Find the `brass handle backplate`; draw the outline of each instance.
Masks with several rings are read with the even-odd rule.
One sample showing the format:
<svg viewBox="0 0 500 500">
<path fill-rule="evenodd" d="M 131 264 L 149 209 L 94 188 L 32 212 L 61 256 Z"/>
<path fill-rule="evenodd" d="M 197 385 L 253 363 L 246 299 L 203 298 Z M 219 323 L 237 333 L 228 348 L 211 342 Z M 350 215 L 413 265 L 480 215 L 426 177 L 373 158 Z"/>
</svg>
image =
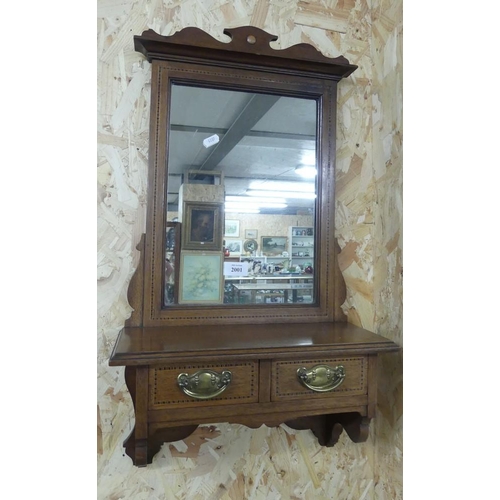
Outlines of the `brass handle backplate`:
<svg viewBox="0 0 500 500">
<path fill-rule="evenodd" d="M 185 394 L 193 398 L 205 400 L 213 398 L 221 394 L 229 385 L 232 379 L 232 373 L 228 370 L 223 371 L 220 373 L 210 370 L 201 370 L 189 376 L 187 373 L 181 373 L 177 378 L 177 382 L 179 386 Z"/>
<path fill-rule="evenodd" d="M 345 369 L 343 365 L 339 365 L 333 368 L 327 365 L 316 365 L 309 369 L 304 367 L 297 369 L 297 375 L 301 383 L 306 387 L 316 392 L 328 392 L 340 386 L 344 380 L 346 375 Z"/>
</svg>

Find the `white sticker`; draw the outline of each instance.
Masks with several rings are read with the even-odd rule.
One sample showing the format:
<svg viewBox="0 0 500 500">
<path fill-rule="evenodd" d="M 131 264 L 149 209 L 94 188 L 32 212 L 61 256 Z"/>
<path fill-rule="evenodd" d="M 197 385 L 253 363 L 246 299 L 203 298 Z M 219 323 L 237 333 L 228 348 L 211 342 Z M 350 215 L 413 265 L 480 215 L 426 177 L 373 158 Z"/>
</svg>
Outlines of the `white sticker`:
<svg viewBox="0 0 500 500">
<path fill-rule="evenodd" d="M 213 135 L 203 140 L 203 145 L 207 148 L 208 148 L 218 143 L 219 141 L 219 136 L 216 134 Z"/>
<path fill-rule="evenodd" d="M 248 276 L 248 262 L 224 262 L 224 276 Z"/>
</svg>

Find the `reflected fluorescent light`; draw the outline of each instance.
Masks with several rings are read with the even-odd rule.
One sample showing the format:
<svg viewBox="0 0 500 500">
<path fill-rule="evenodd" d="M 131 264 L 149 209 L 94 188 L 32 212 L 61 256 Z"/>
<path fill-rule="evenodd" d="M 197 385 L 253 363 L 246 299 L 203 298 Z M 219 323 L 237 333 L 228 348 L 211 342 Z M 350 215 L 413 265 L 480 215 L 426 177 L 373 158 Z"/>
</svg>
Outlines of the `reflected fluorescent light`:
<svg viewBox="0 0 500 500">
<path fill-rule="evenodd" d="M 260 213 L 260 209 L 267 208 L 271 208 L 280 209 L 288 207 L 283 198 L 274 198 L 269 196 L 269 192 L 266 196 L 257 198 L 246 196 L 226 196 L 225 207 L 226 212 L 256 213 Z"/>
<path fill-rule="evenodd" d="M 301 163 L 305 165 L 312 166 L 316 165 L 316 152 L 313 150 L 306 150 L 302 152 L 302 154 Z"/>
<path fill-rule="evenodd" d="M 262 206 L 267 206 L 268 203 L 271 207 L 277 204 L 283 204 L 287 202 L 284 198 L 280 198 L 270 197 L 268 192 L 266 197 L 253 197 L 249 198 L 248 196 L 237 196 L 229 195 L 225 197 L 226 203 L 230 203 L 234 202 L 241 203 L 245 203 L 258 204 Z"/>
<path fill-rule="evenodd" d="M 229 207 L 225 206 L 225 212 L 228 213 L 253 213 L 257 214 L 261 213 L 259 208 L 251 207 L 246 207 L 242 205 L 243 206 L 233 207 Z"/>
<path fill-rule="evenodd" d="M 309 192 L 287 191 L 279 191 L 279 195 L 287 199 L 315 199 L 317 195 L 313 192 Z M 257 197 L 261 196 L 265 196 L 268 192 L 261 190 L 248 189 L 246 192 L 249 196 L 255 196 Z"/>
<path fill-rule="evenodd" d="M 317 170 L 315 166 L 307 165 L 300 165 L 295 168 L 295 173 L 303 177 L 308 178 L 313 178 L 317 175 Z"/>
<path fill-rule="evenodd" d="M 284 203 L 268 203 L 264 204 L 260 203 L 242 202 L 241 203 L 237 202 L 226 202 L 225 205 L 226 208 L 240 207 L 257 208 L 257 209 L 262 208 L 286 208 L 288 204 Z"/>
<path fill-rule="evenodd" d="M 283 197 L 281 191 L 294 192 L 315 192 L 315 182 L 299 182 L 275 181 L 269 180 L 267 181 L 252 181 L 249 186 L 250 190 L 255 190 L 268 191 L 264 196 L 270 196 L 269 190 Z"/>
</svg>

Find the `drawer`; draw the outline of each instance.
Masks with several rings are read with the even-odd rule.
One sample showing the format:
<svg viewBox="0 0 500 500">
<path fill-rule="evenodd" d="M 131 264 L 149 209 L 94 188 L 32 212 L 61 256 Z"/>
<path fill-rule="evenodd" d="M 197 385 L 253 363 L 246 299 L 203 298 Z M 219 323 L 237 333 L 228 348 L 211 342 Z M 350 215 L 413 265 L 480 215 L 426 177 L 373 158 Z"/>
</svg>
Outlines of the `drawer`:
<svg viewBox="0 0 500 500">
<path fill-rule="evenodd" d="M 284 361 L 275 361 L 272 368 L 271 401 L 277 401 L 310 398 L 325 398 L 366 395 L 368 390 L 367 371 L 367 357 L 347 357 Z M 309 384 L 316 388 L 316 390 L 306 387 L 301 381 L 297 372 L 304 367 L 304 377 Z M 338 386 L 331 389 L 341 377 L 342 381 Z M 343 367 L 344 376 L 342 379 L 342 369 L 334 370 L 338 367 Z M 327 375 L 327 366 L 331 369 Z M 316 392 L 319 390 L 325 392 Z"/>
<path fill-rule="evenodd" d="M 149 366 L 149 409 L 162 409 L 176 407 L 250 403 L 257 402 L 258 398 L 258 362 L 237 362 L 233 363 L 197 363 L 155 366 Z M 213 384 L 215 392 L 217 388 L 217 383 L 224 372 L 231 372 L 231 381 L 223 391 L 214 397 L 206 399 L 199 399 L 185 393 L 178 384 L 178 376 L 183 373 L 188 375 L 189 379 L 187 390 L 191 389 L 198 394 L 203 394 L 203 390 L 208 387 L 211 393 Z M 198 380 L 194 380 L 193 376 L 198 373 Z"/>
</svg>

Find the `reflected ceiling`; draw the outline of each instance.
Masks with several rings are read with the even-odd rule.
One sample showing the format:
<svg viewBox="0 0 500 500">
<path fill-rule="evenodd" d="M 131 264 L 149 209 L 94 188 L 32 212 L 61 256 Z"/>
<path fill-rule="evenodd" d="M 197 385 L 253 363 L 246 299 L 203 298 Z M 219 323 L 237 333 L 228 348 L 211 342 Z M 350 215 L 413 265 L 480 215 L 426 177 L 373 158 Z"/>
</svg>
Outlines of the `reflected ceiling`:
<svg viewBox="0 0 500 500">
<path fill-rule="evenodd" d="M 189 170 L 214 171 L 223 172 L 226 196 L 248 196 L 248 189 L 270 189 L 270 196 L 279 197 L 278 191 L 284 188 L 288 191 L 297 191 L 303 195 L 305 191 L 315 191 L 315 177 L 307 179 L 296 173 L 296 167 L 305 164 L 315 166 L 317 105 L 316 100 L 206 88 L 173 85 L 170 117 L 168 199 L 169 211 L 177 211 L 179 188 Z M 261 208 L 259 213 L 302 214 L 312 213 L 315 200 L 287 196 L 287 207 L 279 209 Z M 209 138 L 217 142 L 207 148 L 202 141 Z M 204 182 L 204 175 L 199 175 L 198 182 Z"/>
</svg>

